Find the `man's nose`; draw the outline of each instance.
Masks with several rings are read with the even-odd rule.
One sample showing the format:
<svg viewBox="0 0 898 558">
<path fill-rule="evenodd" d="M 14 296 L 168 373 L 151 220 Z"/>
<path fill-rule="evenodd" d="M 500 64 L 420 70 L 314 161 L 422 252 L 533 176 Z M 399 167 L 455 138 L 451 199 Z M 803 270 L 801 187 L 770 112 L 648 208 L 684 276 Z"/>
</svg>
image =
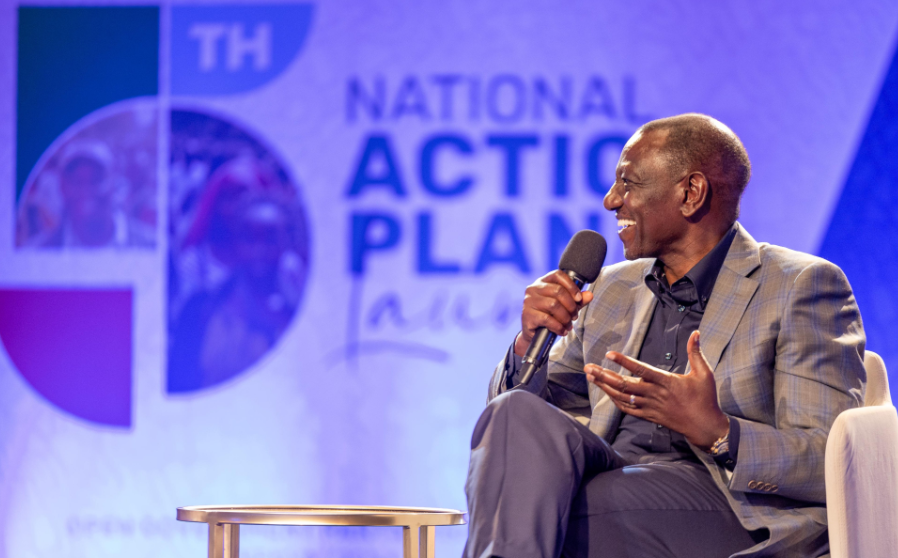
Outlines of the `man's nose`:
<svg viewBox="0 0 898 558">
<path fill-rule="evenodd" d="M 605 210 L 614 211 L 621 207 L 622 203 L 622 199 L 619 193 L 619 187 L 617 181 L 616 181 L 609 190 L 604 198 L 603 203 Z"/>
</svg>

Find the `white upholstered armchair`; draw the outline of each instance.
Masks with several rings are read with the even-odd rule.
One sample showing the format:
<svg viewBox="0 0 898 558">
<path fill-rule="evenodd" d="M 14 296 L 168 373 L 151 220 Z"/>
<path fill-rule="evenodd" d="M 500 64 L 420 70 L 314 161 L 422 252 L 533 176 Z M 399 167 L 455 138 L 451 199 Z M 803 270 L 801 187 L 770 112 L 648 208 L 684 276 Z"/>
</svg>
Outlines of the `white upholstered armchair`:
<svg viewBox="0 0 898 558">
<path fill-rule="evenodd" d="M 825 476 L 831 558 L 898 558 L 898 416 L 891 400 L 885 366 L 880 356 L 867 350 L 865 360 L 868 382 L 864 407 L 848 410 L 840 414 L 835 421 L 827 441 L 825 460 Z"/>
</svg>

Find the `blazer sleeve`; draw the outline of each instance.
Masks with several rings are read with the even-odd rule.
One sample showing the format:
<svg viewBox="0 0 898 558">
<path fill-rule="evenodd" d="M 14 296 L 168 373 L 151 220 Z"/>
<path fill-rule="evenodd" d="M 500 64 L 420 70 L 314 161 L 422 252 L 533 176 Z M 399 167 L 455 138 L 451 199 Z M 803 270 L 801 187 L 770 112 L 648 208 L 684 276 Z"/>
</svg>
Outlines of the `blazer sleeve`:
<svg viewBox="0 0 898 558">
<path fill-rule="evenodd" d="M 778 495 L 810 502 L 825 502 L 824 459 L 827 436 L 834 420 L 844 410 L 862 405 L 866 379 L 863 358 L 865 339 L 859 310 L 847 279 L 838 267 L 823 260 L 816 260 L 798 273 L 785 297 L 776 345 L 773 379 L 775 425 L 731 417 L 739 422 L 738 462 L 730 479 L 729 488 L 738 491 Z"/>
<path fill-rule="evenodd" d="M 586 377 L 583 371 L 584 364 L 583 351 L 583 319 L 577 319 L 571 332 L 562 338 L 557 339 L 550 352 L 548 363 L 538 370 L 527 385 L 514 388 L 533 393 L 573 415 L 589 417 L 591 411 Z M 516 386 L 520 383 L 519 370 L 521 366 L 521 358 L 514 354 L 514 342 L 503 359 L 495 369 L 489 385 L 488 401 Z"/>
</svg>

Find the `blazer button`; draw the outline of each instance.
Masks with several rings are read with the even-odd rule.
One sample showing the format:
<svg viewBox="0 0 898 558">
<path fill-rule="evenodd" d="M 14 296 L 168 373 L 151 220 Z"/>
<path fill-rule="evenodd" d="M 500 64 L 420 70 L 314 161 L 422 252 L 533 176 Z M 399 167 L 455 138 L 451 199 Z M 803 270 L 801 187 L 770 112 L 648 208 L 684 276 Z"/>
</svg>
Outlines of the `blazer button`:
<svg viewBox="0 0 898 558">
<path fill-rule="evenodd" d="M 752 490 L 756 489 L 757 488 L 759 483 L 756 481 L 753 480 L 748 482 L 748 488 Z"/>
<path fill-rule="evenodd" d="M 766 492 L 770 492 L 772 488 L 772 485 L 768 483 L 764 483 L 762 489 L 762 490 Z"/>
<path fill-rule="evenodd" d="M 774 485 L 776 484 L 772 485 L 771 490 L 772 492 L 776 492 L 778 489 L 778 485 Z"/>
</svg>

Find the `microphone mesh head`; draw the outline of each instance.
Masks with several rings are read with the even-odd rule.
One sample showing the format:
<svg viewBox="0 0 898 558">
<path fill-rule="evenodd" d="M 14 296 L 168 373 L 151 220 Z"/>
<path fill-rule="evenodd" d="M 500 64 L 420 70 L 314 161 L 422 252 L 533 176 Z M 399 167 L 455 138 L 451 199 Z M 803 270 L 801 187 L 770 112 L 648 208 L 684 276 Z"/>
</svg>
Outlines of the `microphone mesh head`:
<svg viewBox="0 0 898 558">
<path fill-rule="evenodd" d="M 589 230 L 581 230 L 575 234 L 566 247 L 560 259 L 559 268 L 565 271 L 572 271 L 581 277 L 588 283 L 593 283 L 598 276 L 606 256 L 607 246 L 605 239 L 597 232 Z"/>
</svg>

